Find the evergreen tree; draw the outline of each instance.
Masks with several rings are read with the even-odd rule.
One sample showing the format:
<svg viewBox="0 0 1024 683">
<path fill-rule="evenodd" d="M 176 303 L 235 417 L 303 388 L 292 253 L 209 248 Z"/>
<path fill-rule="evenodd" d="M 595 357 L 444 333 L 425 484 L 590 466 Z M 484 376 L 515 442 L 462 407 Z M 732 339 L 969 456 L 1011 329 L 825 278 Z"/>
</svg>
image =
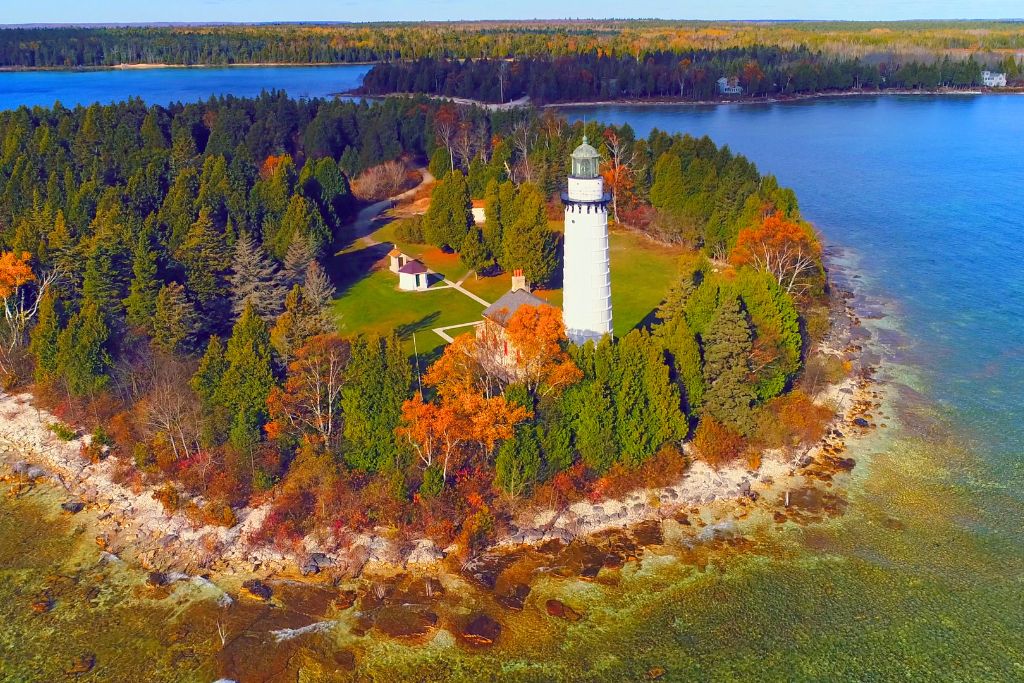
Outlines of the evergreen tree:
<svg viewBox="0 0 1024 683">
<path fill-rule="evenodd" d="M 401 416 L 401 407 L 408 394 L 411 381 L 411 368 L 397 337 L 393 335 L 385 341 L 375 338 L 359 337 L 353 341 L 346 381 L 341 398 L 345 421 L 344 434 L 347 442 L 346 459 L 351 466 L 371 472 L 383 471 L 396 466 L 400 454 L 395 435 Z"/>
<path fill-rule="evenodd" d="M 305 281 L 307 269 L 316 258 L 315 252 L 309 240 L 299 238 L 293 239 L 286 252 L 281 273 L 282 283 L 289 288 L 296 284 L 303 285 Z"/>
<path fill-rule="evenodd" d="M 653 183 L 650 192 L 651 205 L 660 210 L 677 215 L 683 213 L 686 197 L 686 186 L 679 157 L 667 151 L 659 157 L 655 166 Z"/>
<path fill-rule="evenodd" d="M 218 336 L 214 335 L 209 338 L 206 350 L 195 373 L 190 381 L 190 385 L 199 397 L 207 411 L 215 404 L 217 394 L 228 365 L 225 355 L 225 346 Z"/>
<path fill-rule="evenodd" d="M 541 468 L 541 449 L 535 428 L 531 424 L 519 428 L 513 438 L 505 441 L 499 449 L 495 463 L 495 479 L 499 486 L 512 496 L 518 496 L 526 492 L 538 478 Z"/>
<path fill-rule="evenodd" d="M 195 301 L 207 329 L 216 329 L 226 317 L 228 298 L 226 289 L 226 278 L 230 265 L 230 256 L 221 234 L 217 232 L 209 216 L 208 211 L 204 209 L 190 229 L 184 241 L 175 254 L 176 258 L 185 268 L 186 288 L 191 298 Z"/>
<path fill-rule="evenodd" d="M 431 155 L 429 160 L 428 169 L 432 176 L 439 181 L 444 179 L 452 170 L 452 167 L 449 152 L 443 147 L 437 147 Z"/>
<path fill-rule="evenodd" d="M 297 239 L 303 239 L 309 242 L 315 253 L 320 254 L 331 244 L 332 236 L 330 229 L 325 223 L 316 205 L 299 194 L 291 196 L 284 214 L 276 230 L 264 231 L 264 246 L 278 259 L 284 258 L 291 243 Z"/>
<path fill-rule="evenodd" d="M 227 277 L 231 287 L 232 311 L 237 317 L 250 304 L 259 316 L 265 320 L 272 320 L 280 313 L 285 293 L 278 274 L 276 265 L 248 233 L 243 233 L 236 242 L 231 267 L 231 274 Z"/>
<path fill-rule="evenodd" d="M 270 333 L 271 342 L 283 365 L 287 365 L 293 353 L 313 337 L 331 332 L 333 328 L 329 318 L 317 303 L 308 299 L 300 285 L 294 285 L 285 298 L 285 310 L 278 316 Z"/>
<path fill-rule="evenodd" d="M 336 294 L 335 288 L 327 274 L 317 261 L 313 261 L 307 266 L 303 290 L 304 298 L 314 309 L 319 315 L 329 318 L 329 307 Z M 330 329 L 329 319 L 326 324 Z"/>
<path fill-rule="evenodd" d="M 199 323 L 194 307 L 185 294 L 183 286 L 177 283 L 171 283 L 161 288 L 157 297 L 152 325 L 152 345 L 168 354 L 178 352 L 186 353 L 192 350 Z"/>
<path fill-rule="evenodd" d="M 459 251 L 461 261 L 472 271 L 478 271 L 489 265 L 492 261 L 491 255 L 484 243 L 480 229 L 472 226 L 466 234 Z"/>
<path fill-rule="evenodd" d="M 461 246 L 467 232 L 472 224 L 471 201 L 465 177 L 460 170 L 455 170 L 438 182 L 433 190 L 430 206 L 423 220 L 424 236 L 435 246 L 456 249 Z"/>
<path fill-rule="evenodd" d="M 67 326 L 58 336 L 55 361 L 57 372 L 63 379 L 69 393 L 75 396 L 93 395 L 105 388 L 109 382 L 107 372 L 112 365 L 112 361 L 107 349 L 109 329 L 105 323 L 95 302 L 87 301 L 79 312 L 69 320 Z"/>
<path fill-rule="evenodd" d="M 577 449 L 583 462 L 593 470 L 603 473 L 614 463 L 617 457 L 617 447 L 615 443 L 613 428 L 615 415 L 615 410 L 607 384 L 600 380 L 593 380 L 580 388 L 579 401 L 575 432 Z"/>
<path fill-rule="evenodd" d="M 679 387 L 687 411 L 692 415 L 699 410 L 703 402 L 704 386 L 704 378 L 700 347 L 696 338 L 683 316 L 671 318 L 654 329 L 664 348 L 675 380 Z"/>
<path fill-rule="evenodd" d="M 503 255 L 502 238 L 502 226 L 501 221 L 502 209 L 499 183 L 495 180 L 491 180 L 488 184 L 484 194 L 485 206 L 485 221 L 482 231 L 482 236 L 485 246 L 492 255 Z"/>
<path fill-rule="evenodd" d="M 516 218 L 512 224 L 502 231 L 503 254 L 499 262 L 506 272 L 521 268 L 530 283 L 540 285 L 548 283 L 558 266 L 555 236 L 548 227 L 544 199 L 535 186 L 525 184 L 520 190 L 517 200 L 519 205 Z"/>
<path fill-rule="evenodd" d="M 133 251 L 132 271 L 133 275 L 129 288 L 129 295 L 124 301 L 127 322 L 132 327 L 148 334 L 152 331 L 153 319 L 156 309 L 156 302 L 161 286 L 157 276 L 158 269 L 156 252 L 151 245 L 147 234 L 143 234 L 138 240 Z"/>
<path fill-rule="evenodd" d="M 749 434 L 753 428 L 752 404 L 757 397 L 750 382 L 750 369 L 749 360 L 752 349 L 751 332 L 747 319 L 738 299 L 734 297 L 723 301 L 703 338 L 705 391 L 704 396 L 704 410 L 724 424 L 744 434 Z"/>
<path fill-rule="evenodd" d="M 58 355 L 58 341 L 61 331 L 61 307 L 60 302 L 52 288 L 48 288 L 40 301 L 36 324 L 31 333 L 30 342 L 30 351 L 35 359 L 35 377 L 37 382 L 45 382 L 52 378 L 57 369 Z"/>
<path fill-rule="evenodd" d="M 94 234 L 87 246 L 82 289 L 83 298 L 96 304 L 98 309 L 111 321 L 117 319 L 121 313 L 129 279 L 129 253 L 125 246 L 125 231 L 118 221 L 117 209 L 99 213 L 93 224 Z"/>
<path fill-rule="evenodd" d="M 266 399 L 275 383 L 272 368 L 272 349 L 266 324 L 250 304 L 243 311 L 234 327 L 224 356 L 227 366 L 215 396 L 215 402 L 225 407 L 232 415 L 229 431 L 229 441 L 237 450 L 250 452 L 260 439 L 262 428 L 267 418 Z"/>
</svg>

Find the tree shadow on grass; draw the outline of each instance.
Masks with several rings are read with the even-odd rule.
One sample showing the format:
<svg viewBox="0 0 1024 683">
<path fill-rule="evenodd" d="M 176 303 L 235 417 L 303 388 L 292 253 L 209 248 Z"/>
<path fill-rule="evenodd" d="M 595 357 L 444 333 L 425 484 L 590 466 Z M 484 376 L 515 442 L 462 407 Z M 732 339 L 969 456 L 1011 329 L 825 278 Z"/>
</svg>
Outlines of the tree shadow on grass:
<svg viewBox="0 0 1024 683">
<path fill-rule="evenodd" d="M 391 244 L 382 243 L 341 254 L 337 254 L 327 260 L 326 269 L 339 295 L 371 272 L 375 263 L 384 258 L 391 249 Z"/>
<path fill-rule="evenodd" d="M 396 333 L 401 340 L 407 340 L 411 338 L 414 333 L 420 332 L 426 330 L 431 330 L 433 326 L 440 317 L 441 311 L 435 311 L 414 322 L 400 325 L 396 327 Z"/>
</svg>

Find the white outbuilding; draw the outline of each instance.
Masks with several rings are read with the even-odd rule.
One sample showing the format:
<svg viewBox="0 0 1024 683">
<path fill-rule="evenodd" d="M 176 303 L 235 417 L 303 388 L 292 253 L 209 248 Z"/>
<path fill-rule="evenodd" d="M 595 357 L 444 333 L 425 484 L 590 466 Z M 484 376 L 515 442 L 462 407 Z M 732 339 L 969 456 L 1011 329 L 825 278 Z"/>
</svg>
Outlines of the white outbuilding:
<svg viewBox="0 0 1024 683">
<path fill-rule="evenodd" d="M 406 291 L 422 291 L 428 289 L 428 270 L 421 262 L 414 260 L 409 260 L 398 270 L 399 278 L 399 289 Z"/>
</svg>

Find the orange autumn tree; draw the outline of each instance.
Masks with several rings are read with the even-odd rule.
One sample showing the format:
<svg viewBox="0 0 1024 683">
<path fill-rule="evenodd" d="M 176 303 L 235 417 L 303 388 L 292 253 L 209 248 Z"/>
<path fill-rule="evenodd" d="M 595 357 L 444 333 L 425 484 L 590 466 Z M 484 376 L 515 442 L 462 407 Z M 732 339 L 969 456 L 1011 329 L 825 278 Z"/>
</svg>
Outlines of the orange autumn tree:
<svg viewBox="0 0 1024 683">
<path fill-rule="evenodd" d="M 3 317 L 0 321 L 0 374 L 6 375 L 12 372 L 13 359 L 17 351 L 24 344 L 28 327 L 37 314 L 44 295 L 55 275 L 51 273 L 38 278 L 30 265 L 31 254 L 24 252 L 19 255 L 14 252 L 0 252 L 0 313 Z"/>
<path fill-rule="evenodd" d="M 787 219 L 779 211 L 762 218 L 760 223 L 740 231 L 736 244 L 729 258 L 730 262 L 737 266 L 748 265 L 760 271 L 770 273 L 788 294 L 808 288 L 808 281 L 821 270 L 821 245 L 809 226 Z"/>
<path fill-rule="evenodd" d="M 340 435 L 343 427 L 340 399 L 345 373 L 351 354 L 350 342 L 337 335 L 329 334 L 314 337 L 296 351 L 294 360 L 289 364 L 287 378 L 283 387 L 273 387 L 267 399 L 270 420 L 265 428 L 269 438 L 275 439 L 285 435 L 314 437 L 327 446 L 332 445 Z"/>
<path fill-rule="evenodd" d="M 522 306 L 508 319 L 505 329 L 509 344 L 514 351 L 518 379 L 532 391 L 544 394 L 559 390 L 580 380 L 583 375 L 564 349 L 567 338 L 561 310 L 549 305 Z"/>
</svg>

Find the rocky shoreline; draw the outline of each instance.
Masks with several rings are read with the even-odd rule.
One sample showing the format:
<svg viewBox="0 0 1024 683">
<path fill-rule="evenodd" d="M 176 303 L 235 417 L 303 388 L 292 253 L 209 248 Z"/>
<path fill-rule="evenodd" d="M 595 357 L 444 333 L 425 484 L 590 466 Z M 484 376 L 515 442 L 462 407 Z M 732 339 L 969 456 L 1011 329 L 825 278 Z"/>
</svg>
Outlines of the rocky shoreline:
<svg viewBox="0 0 1024 683">
<path fill-rule="evenodd" d="M 48 482 L 65 490 L 63 508 L 69 514 L 81 514 L 100 549 L 143 569 L 164 576 L 205 576 L 234 585 L 246 579 L 296 578 L 316 582 L 367 576 L 388 576 L 444 564 L 457 548 L 439 548 L 429 539 L 401 542 L 390 529 L 377 529 L 370 533 L 342 532 L 308 537 L 299 551 L 283 552 L 257 543 L 258 532 L 270 508 L 269 503 L 237 511 L 237 524 L 230 528 L 196 524 L 181 512 L 169 514 L 153 495 L 156 487 L 129 487 L 116 481 L 114 458 L 92 461 L 81 453 L 89 435 L 63 441 L 48 427 L 58 419 L 33 405 L 31 394 L 0 394 L 0 458 L 15 492 Z M 874 430 L 871 414 L 881 402 L 870 367 L 860 367 L 862 344 L 857 340 L 860 322 L 845 296 L 834 297 L 833 332 L 819 350 L 855 363 L 855 372 L 841 384 L 827 386 L 814 400 L 836 407 L 837 414 L 822 442 L 797 452 L 767 451 L 757 472 L 739 464 L 715 470 L 696 460 L 673 486 L 634 491 L 618 499 L 578 502 L 563 509 L 525 509 L 513 522 L 511 530 L 482 554 L 489 557 L 524 547 L 561 546 L 653 522 L 670 524 L 681 517 L 703 520 L 691 530 L 697 539 L 723 520 L 740 519 L 761 507 L 778 521 L 786 520 L 790 495 L 831 480 L 835 474 L 853 469 L 854 460 L 842 457 L 848 439 Z"/>
</svg>

